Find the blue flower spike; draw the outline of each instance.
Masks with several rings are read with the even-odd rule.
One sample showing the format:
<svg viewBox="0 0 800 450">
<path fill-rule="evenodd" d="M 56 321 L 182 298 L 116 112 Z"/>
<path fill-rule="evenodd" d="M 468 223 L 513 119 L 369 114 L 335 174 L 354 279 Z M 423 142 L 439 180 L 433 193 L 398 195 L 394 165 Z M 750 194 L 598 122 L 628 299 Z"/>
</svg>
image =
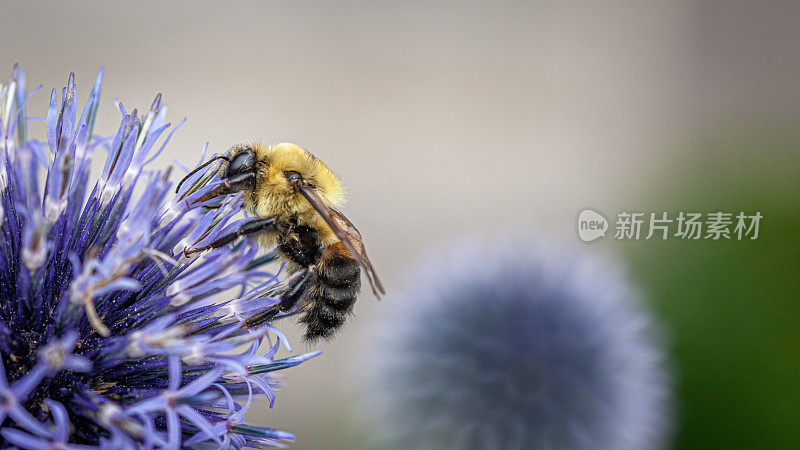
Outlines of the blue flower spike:
<svg viewBox="0 0 800 450">
<path fill-rule="evenodd" d="M 193 176 L 179 194 L 174 194 L 169 170 L 153 170 L 147 166 L 162 152 L 176 128 L 166 121 L 167 108 L 160 93 L 143 116 L 116 103 L 122 117 L 115 133 L 105 138 L 94 134 L 103 76 L 101 68 L 85 106 L 79 112 L 76 78 L 71 73 L 63 90 L 51 90 L 44 131 L 29 125 L 25 102 L 37 89 L 26 93 L 25 71 L 15 66 L 9 84 L 0 85 L 0 330 L 0 446 L 26 449 L 59 448 L 180 449 L 194 446 L 228 448 L 279 446 L 295 437 L 290 433 L 245 423 L 245 414 L 256 399 L 263 398 L 273 406 L 277 379 L 273 372 L 299 364 L 320 352 L 275 359 L 280 345 L 291 351 L 284 335 L 269 322 L 254 330 L 242 326 L 248 317 L 277 302 L 278 276 L 265 266 L 271 258 L 258 256 L 258 248 L 246 241 L 186 257 L 184 248 L 208 241 L 241 223 L 242 196 L 233 195 L 218 201 L 213 208 L 191 203 L 219 182 L 213 171 Z M 95 157 L 106 156 L 99 179 L 92 181 L 90 170 Z M 28 136 L 44 135 L 44 143 Z"/>
</svg>

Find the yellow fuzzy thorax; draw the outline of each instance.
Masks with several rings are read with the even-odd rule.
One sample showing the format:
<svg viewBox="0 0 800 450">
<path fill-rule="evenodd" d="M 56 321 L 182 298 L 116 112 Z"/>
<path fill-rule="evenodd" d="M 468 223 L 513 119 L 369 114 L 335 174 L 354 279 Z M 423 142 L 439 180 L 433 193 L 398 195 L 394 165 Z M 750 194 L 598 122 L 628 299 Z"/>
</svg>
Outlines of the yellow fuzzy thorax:
<svg viewBox="0 0 800 450">
<path fill-rule="evenodd" d="M 286 179 L 285 172 L 290 171 L 298 172 L 302 178 L 310 183 L 326 205 L 336 208 L 344 204 L 344 192 L 340 181 L 324 163 L 306 150 L 294 144 L 288 143 L 282 143 L 275 145 L 253 144 L 249 146 L 258 164 L 256 187 L 251 196 L 245 196 L 245 206 L 250 212 L 259 217 L 276 217 L 284 220 L 296 215 L 299 224 L 312 226 L 321 220 L 317 213 L 305 198 L 294 190 Z M 232 153 L 236 153 L 238 149 L 234 149 Z"/>
</svg>

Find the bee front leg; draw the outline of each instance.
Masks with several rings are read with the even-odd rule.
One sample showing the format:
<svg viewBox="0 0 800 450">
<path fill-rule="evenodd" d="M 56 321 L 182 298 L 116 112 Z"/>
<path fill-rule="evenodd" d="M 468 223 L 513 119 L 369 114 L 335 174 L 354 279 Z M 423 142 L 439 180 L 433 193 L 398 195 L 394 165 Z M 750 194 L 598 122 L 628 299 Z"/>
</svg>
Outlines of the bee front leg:
<svg viewBox="0 0 800 450">
<path fill-rule="evenodd" d="M 271 232 L 275 230 L 276 226 L 276 218 L 266 218 L 264 219 L 257 219 L 249 222 L 239 228 L 234 232 L 217 239 L 210 244 L 202 247 L 194 248 L 188 248 L 184 250 L 184 254 L 187 255 L 208 250 L 222 247 L 232 242 L 241 237 L 251 234 L 265 232 Z"/>
</svg>

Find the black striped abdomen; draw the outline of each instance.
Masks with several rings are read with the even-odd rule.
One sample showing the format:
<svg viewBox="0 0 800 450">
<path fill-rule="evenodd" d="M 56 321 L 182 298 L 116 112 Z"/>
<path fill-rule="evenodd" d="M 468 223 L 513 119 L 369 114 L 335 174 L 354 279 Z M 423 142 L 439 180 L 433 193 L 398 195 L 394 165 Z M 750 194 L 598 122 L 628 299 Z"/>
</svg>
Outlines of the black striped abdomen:
<svg viewBox="0 0 800 450">
<path fill-rule="evenodd" d="M 316 282 L 314 286 L 309 288 L 305 309 L 306 314 L 299 320 L 307 325 L 306 339 L 313 341 L 322 338 L 330 338 L 343 324 L 347 316 L 352 310 L 360 289 L 360 268 L 358 262 L 350 257 L 340 244 L 336 244 L 323 251 L 319 264 L 316 269 Z"/>
</svg>

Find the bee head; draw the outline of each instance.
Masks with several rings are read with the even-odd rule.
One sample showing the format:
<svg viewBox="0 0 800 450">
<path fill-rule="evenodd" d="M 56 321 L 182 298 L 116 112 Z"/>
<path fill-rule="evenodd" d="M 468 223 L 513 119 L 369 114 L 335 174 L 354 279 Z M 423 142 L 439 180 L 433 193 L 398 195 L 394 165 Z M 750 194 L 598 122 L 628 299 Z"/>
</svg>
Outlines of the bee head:
<svg viewBox="0 0 800 450">
<path fill-rule="evenodd" d="M 253 172 L 255 167 L 255 156 L 251 149 L 246 148 L 240 150 L 231 157 L 229 162 L 224 166 L 224 173 L 221 173 L 221 178 L 230 179 L 240 175 Z"/>
<path fill-rule="evenodd" d="M 219 169 L 220 178 L 234 182 L 238 179 L 239 190 L 245 191 L 246 206 L 255 214 L 263 217 L 281 215 L 291 212 L 302 214 L 311 210 L 311 206 L 298 191 L 297 187 L 299 182 L 315 191 L 322 201 L 329 206 L 339 206 L 343 199 L 343 191 L 340 181 L 324 163 L 304 149 L 294 144 L 283 143 L 275 145 L 254 144 L 237 146 L 230 149 L 226 156 L 227 162 L 222 164 Z"/>
</svg>

